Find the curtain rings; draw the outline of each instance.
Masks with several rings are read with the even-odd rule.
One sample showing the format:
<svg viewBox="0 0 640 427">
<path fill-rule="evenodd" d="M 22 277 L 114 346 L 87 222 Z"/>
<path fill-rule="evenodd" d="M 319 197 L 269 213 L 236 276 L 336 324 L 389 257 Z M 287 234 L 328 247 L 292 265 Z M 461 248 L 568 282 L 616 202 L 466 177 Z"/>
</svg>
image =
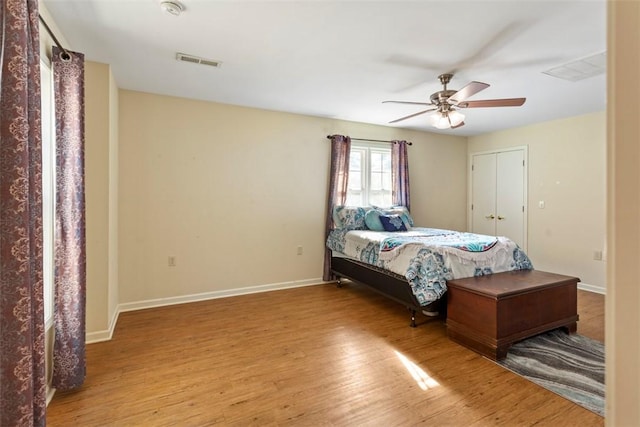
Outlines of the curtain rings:
<svg viewBox="0 0 640 427">
<path fill-rule="evenodd" d="M 59 58 L 64 62 L 69 62 L 73 59 L 72 58 L 70 54 L 66 49 L 62 49 L 62 50 L 59 54 Z"/>
</svg>

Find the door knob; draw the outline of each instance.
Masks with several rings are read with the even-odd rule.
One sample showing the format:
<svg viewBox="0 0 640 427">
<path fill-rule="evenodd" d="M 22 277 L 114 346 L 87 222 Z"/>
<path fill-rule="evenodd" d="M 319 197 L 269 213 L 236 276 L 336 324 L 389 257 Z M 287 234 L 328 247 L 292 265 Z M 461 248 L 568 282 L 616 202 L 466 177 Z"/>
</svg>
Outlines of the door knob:
<svg viewBox="0 0 640 427">
<path fill-rule="evenodd" d="M 498 220 L 502 220 L 506 219 L 506 218 L 502 216 L 498 216 Z"/>
<path fill-rule="evenodd" d="M 486 219 L 490 219 L 492 220 L 496 217 L 492 214 L 485 216 Z"/>
</svg>

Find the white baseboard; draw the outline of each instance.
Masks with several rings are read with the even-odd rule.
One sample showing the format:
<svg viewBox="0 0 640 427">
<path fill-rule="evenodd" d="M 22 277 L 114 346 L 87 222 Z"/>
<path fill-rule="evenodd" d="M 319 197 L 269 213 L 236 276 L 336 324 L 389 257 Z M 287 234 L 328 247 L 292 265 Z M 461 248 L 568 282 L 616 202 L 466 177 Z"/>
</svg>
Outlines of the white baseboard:
<svg viewBox="0 0 640 427">
<path fill-rule="evenodd" d="M 581 282 L 579 282 L 578 285 L 578 289 L 579 289 L 599 294 L 606 295 L 606 288 L 599 286 L 592 285 Z"/>
<path fill-rule="evenodd" d="M 47 407 L 53 398 L 56 391 L 56 389 L 47 385 L 46 400 L 46 405 Z"/>
<path fill-rule="evenodd" d="M 117 321 L 120 311 L 118 306 L 113 314 L 107 330 L 92 332 L 86 334 L 86 344 L 90 344 L 95 343 L 111 340 Z"/>
<path fill-rule="evenodd" d="M 136 302 L 119 304 L 107 330 L 87 333 L 86 338 L 86 343 L 89 344 L 110 340 L 115 329 L 119 313 L 172 305 L 188 303 L 243 295 L 302 287 L 327 283 L 318 278 L 316 279 L 309 279 L 254 286 L 196 294 L 140 301 Z"/>
</svg>

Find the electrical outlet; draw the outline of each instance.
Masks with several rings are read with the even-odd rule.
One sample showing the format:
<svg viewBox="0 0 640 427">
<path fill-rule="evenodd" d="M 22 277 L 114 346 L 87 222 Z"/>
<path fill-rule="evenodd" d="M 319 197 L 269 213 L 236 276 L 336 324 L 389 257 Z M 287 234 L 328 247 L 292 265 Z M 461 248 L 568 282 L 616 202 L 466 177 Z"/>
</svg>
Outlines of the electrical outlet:
<svg viewBox="0 0 640 427">
<path fill-rule="evenodd" d="M 168 266 L 171 267 L 175 267 L 176 265 L 176 257 L 174 256 L 169 256 L 168 259 Z"/>
<path fill-rule="evenodd" d="M 596 260 L 601 261 L 603 257 L 602 251 L 597 250 L 593 252 L 593 259 Z"/>
<path fill-rule="evenodd" d="M 302 255 L 303 253 L 303 248 L 302 246 L 298 246 L 297 249 L 297 255 Z"/>
</svg>

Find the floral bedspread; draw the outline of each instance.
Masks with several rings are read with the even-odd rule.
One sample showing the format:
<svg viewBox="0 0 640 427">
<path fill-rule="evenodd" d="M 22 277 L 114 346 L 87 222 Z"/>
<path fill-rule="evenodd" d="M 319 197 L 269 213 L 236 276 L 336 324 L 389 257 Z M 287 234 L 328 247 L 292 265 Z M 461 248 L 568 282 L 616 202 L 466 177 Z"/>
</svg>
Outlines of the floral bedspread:
<svg viewBox="0 0 640 427">
<path fill-rule="evenodd" d="M 406 232 L 382 232 L 366 230 L 333 230 L 327 240 L 327 247 L 359 261 L 380 267 L 406 277 L 420 305 L 426 305 L 442 297 L 446 291 L 446 281 L 459 278 L 478 276 L 513 270 L 532 269 L 532 265 L 526 254 L 510 239 L 449 230 L 416 227 Z"/>
</svg>

